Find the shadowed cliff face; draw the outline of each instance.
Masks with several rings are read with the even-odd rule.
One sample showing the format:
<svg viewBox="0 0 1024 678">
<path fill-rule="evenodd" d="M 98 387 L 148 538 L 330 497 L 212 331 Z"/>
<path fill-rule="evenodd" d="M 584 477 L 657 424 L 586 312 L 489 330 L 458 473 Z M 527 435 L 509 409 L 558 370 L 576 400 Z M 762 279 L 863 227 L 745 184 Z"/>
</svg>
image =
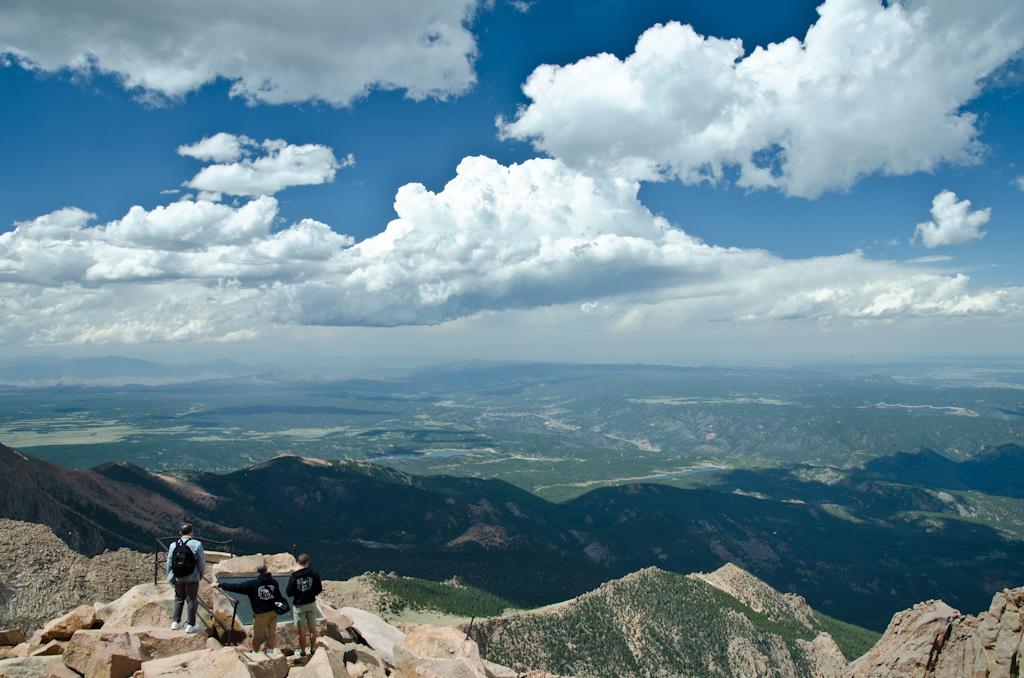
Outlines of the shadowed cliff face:
<svg viewBox="0 0 1024 678">
<path fill-rule="evenodd" d="M 958 490 L 975 490 L 991 494 L 1019 498 L 1024 497 L 1024 448 L 1014 444 L 1007 444 L 986 449 L 982 453 L 963 461 L 957 462 L 942 456 L 929 449 L 923 449 L 913 453 L 900 452 L 872 460 L 863 465 L 863 469 L 869 474 L 903 483 Z"/>
</svg>

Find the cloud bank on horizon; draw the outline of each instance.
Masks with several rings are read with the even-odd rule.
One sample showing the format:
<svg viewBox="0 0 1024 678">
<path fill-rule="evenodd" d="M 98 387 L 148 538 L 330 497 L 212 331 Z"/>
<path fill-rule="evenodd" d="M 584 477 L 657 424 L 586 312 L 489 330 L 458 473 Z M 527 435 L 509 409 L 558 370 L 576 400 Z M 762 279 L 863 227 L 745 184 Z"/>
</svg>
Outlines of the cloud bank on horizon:
<svg viewBox="0 0 1024 678">
<path fill-rule="evenodd" d="M 648 29 L 625 61 L 604 53 L 563 67 L 539 66 L 523 86 L 532 103 L 498 128 L 504 136 L 527 140 L 550 156 L 507 166 L 485 157 L 466 157 L 442 192 L 407 183 L 395 195 L 396 218 L 380 234 L 358 242 L 311 218 L 280 228 L 276 193 L 292 186 L 327 183 L 355 158 L 337 159 L 328 146 L 253 139 L 224 132 L 178 148 L 178 153 L 211 163 L 183 185 L 202 193 L 149 211 L 135 206 L 121 219 L 98 225 L 87 211 L 68 207 L 20 224 L 0 237 L 0 343 L 43 344 L 251 339 L 274 324 L 383 327 L 436 324 L 478 314 L 556 307 L 568 314 L 603 314 L 609 327 L 624 329 L 724 321 L 747 323 L 807 319 L 827 323 L 931 317 L 1024 316 L 1024 287 L 972 289 L 968 275 L 923 265 L 943 262 L 935 257 L 909 262 L 871 260 L 860 253 L 789 261 L 764 250 L 708 245 L 650 212 L 637 198 L 641 181 L 722 182 L 727 167 L 738 167 L 737 185 L 805 198 L 848 189 L 865 175 L 928 171 L 943 163 L 981 163 L 984 152 L 974 116 L 960 109 L 980 93 L 980 81 L 1024 46 L 1024 12 L 1013 3 L 982 2 L 963 18 L 951 2 L 882 5 L 874 0 L 827 0 L 803 42 L 795 38 L 745 56 L 738 42 L 702 37 L 676 22 Z M 208 5 L 195 5 L 199 18 L 177 19 L 164 53 L 150 39 L 158 19 L 111 20 L 124 3 L 109 0 L 81 13 L 82 29 L 26 2 L 2 8 L 0 35 L 0 46 L 32 69 L 95 68 L 119 73 L 127 86 L 173 98 L 222 76 L 234 81 L 232 93 L 268 104 L 315 99 L 345 106 L 374 87 L 402 88 L 413 98 L 456 96 L 472 85 L 475 43 L 464 22 L 478 6 L 473 2 L 387 3 L 339 11 L 364 29 L 349 48 L 327 43 L 328 28 L 311 36 L 309 64 L 280 52 L 299 32 L 295 22 L 269 23 L 260 3 L 236 7 L 244 24 L 260 28 L 251 42 L 203 50 L 229 21 Z M 934 198 L 931 222 L 916 225 L 926 249 L 978 240 L 991 213 L 945 190 Z M 267 59 L 239 66 L 224 55 L 260 44 L 268 43 Z M 220 193 L 254 198 L 241 206 L 219 204 Z M 359 50 L 383 50 L 378 63 L 362 66 Z M 418 59 L 414 72 L 391 66 Z M 105 38 L 90 43 L 89 26 Z M 207 28 L 190 32 L 201 17 Z"/>
<path fill-rule="evenodd" d="M 122 342 L 251 338 L 269 323 L 350 326 L 425 325 L 486 312 L 562 306 L 570 313 L 603 312 L 614 326 L 672 325 L 712 320 L 755 321 L 812 318 L 820 321 L 886 319 L 926 316 L 1022 315 L 1024 288 L 968 290 L 968 276 L 920 270 L 919 264 L 869 260 L 862 253 L 788 261 L 764 251 L 707 245 L 653 215 L 637 200 L 638 182 L 598 180 L 552 159 L 537 159 L 507 168 L 485 157 L 463 159 L 456 177 L 437 195 L 418 184 L 405 185 L 396 196 L 397 218 L 382 233 L 358 243 L 309 218 L 276 232 L 277 199 L 264 195 L 239 207 L 187 199 L 148 211 L 136 206 L 121 220 L 89 227 L 92 215 L 77 209 L 64 209 L 22 224 L 0 237 L 0 278 L 6 322 L 0 333 L 4 342 L 43 343 Z"/>
</svg>

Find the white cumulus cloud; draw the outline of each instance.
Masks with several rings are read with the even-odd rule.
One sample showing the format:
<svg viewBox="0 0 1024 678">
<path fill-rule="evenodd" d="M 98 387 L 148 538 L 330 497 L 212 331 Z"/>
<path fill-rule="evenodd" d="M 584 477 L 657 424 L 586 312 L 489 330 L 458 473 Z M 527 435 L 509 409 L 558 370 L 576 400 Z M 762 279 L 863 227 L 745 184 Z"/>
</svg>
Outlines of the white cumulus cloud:
<svg viewBox="0 0 1024 678">
<path fill-rule="evenodd" d="M 511 121 L 498 120 L 502 136 L 533 141 L 536 148 L 586 171 L 641 180 L 679 179 L 690 184 L 722 181 L 726 167 L 738 169 L 738 185 L 751 189 L 775 188 L 788 195 L 813 198 L 832 190 L 845 190 L 867 174 L 903 175 L 933 169 L 941 163 L 976 163 L 981 152 L 975 115 L 960 109 L 979 93 L 979 81 L 1024 47 L 1024 8 L 1019 3 L 992 0 L 968 6 L 953 0 L 882 4 L 879 0 L 827 0 L 818 9 L 820 17 L 801 41 L 795 37 L 745 55 L 741 41 L 699 36 L 690 26 L 673 22 L 652 27 L 641 36 L 632 55 L 623 60 L 604 53 L 565 66 L 541 65 L 529 76 L 522 90 L 533 101 Z"/>
<path fill-rule="evenodd" d="M 991 207 L 982 210 L 970 211 L 971 202 L 967 199 L 958 202 L 956 194 L 948 190 L 944 190 L 934 197 L 931 212 L 933 221 L 917 224 L 914 239 L 920 236 L 923 244 L 929 249 L 944 245 L 963 244 L 974 239 L 981 239 L 987 234 L 979 228 L 989 221 L 991 216 Z"/>
<path fill-rule="evenodd" d="M 317 0 L 225 0 L 218 2 L 183 0 L 174 3 L 126 0 L 13 0 L 0 4 L 0 54 L 7 53 L 26 68 L 54 71 L 67 68 L 79 72 L 99 71 L 118 75 L 126 88 L 138 88 L 149 97 L 178 98 L 222 77 L 232 82 L 231 95 L 270 104 L 319 100 L 344 107 L 373 88 L 400 89 L 413 99 L 446 98 L 464 93 L 475 81 L 473 64 L 477 51 L 474 37 L 466 25 L 478 8 L 479 0 L 376 0 L 372 2 Z"/>
<path fill-rule="evenodd" d="M 1013 182 L 1019 189 L 1024 190 L 1024 175 L 1017 176 Z"/>
<path fill-rule="evenodd" d="M 436 324 L 473 315 L 555 307 L 562 316 L 585 315 L 617 328 L 730 321 L 744 323 L 814 319 L 825 323 L 957 316 L 1020 316 L 1024 307 L 1024 289 L 972 289 L 969 277 L 931 271 L 914 264 L 869 260 L 861 253 L 788 261 L 766 251 L 707 245 L 649 212 L 637 199 L 639 184 L 621 179 L 595 179 L 556 160 L 538 159 L 507 167 L 485 157 L 464 158 L 454 179 L 438 194 L 412 183 L 401 188 L 395 199 L 396 219 L 381 233 L 358 243 L 308 218 L 276 232 L 272 229 L 279 210 L 274 197 L 260 196 L 239 207 L 188 199 L 150 210 L 134 206 L 123 219 L 92 226 L 93 215 L 71 207 L 17 225 L 14 231 L 0 235 L 0 343 L 60 343 L 231 340 L 253 337 L 275 325 L 391 326 Z"/>
<path fill-rule="evenodd" d="M 356 161 L 351 153 L 339 163 L 330 147 L 317 144 L 293 145 L 281 140 L 266 140 L 260 144 L 247 137 L 221 133 L 188 146 L 180 146 L 177 153 L 205 160 L 223 161 L 204 168 L 194 177 L 182 185 L 201 191 L 215 201 L 224 193 L 241 196 L 271 195 L 290 186 L 313 185 L 333 182 L 337 168 L 353 166 Z M 264 153 L 257 158 L 241 157 L 255 153 Z"/>
<path fill-rule="evenodd" d="M 239 136 L 224 132 L 220 132 L 210 137 L 205 137 L 200 141 L 190 145 L 183 145 L 178 147 L 177 151 L 179 155 L 192 157 L 204 161 L 223 163 L 231 162 L 240 159 L 246 152 L 244 147 L 257 145 L 255 141 L 243 135 Z"/>
</svg>

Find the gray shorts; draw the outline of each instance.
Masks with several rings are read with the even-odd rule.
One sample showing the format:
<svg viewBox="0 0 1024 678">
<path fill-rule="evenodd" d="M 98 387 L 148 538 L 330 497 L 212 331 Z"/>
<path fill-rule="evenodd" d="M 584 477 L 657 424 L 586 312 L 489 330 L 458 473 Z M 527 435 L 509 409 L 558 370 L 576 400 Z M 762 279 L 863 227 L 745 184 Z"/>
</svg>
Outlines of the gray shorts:
<svg viewBox="0 0 1024 678">
<path fill-rule="evenodd" d="M 316 601 L 308 604 L 294 605 L 294 613 L 295 623 L 297 627 L 310 626 L 315 626 L 316 621 L 317 607 Z"/>
</svg>

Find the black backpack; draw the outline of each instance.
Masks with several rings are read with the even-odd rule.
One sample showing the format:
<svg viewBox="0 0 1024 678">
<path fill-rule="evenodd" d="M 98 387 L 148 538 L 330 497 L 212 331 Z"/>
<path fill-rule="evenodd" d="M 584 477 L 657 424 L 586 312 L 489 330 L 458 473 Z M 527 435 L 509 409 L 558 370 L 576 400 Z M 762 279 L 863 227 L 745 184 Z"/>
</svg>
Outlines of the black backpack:
<svg viewBox="0 0 1024 678">
<path fill-rule="evenodd" d="M 175 544 L 171 558 L 171 568 L 172 572 L 175 577 L 186 577 L 191 575 L 195 572 L 196 566 L 196 560 L 195 553 L 187 544 L 188 539 L 182 539 Z"/>
</svg>

